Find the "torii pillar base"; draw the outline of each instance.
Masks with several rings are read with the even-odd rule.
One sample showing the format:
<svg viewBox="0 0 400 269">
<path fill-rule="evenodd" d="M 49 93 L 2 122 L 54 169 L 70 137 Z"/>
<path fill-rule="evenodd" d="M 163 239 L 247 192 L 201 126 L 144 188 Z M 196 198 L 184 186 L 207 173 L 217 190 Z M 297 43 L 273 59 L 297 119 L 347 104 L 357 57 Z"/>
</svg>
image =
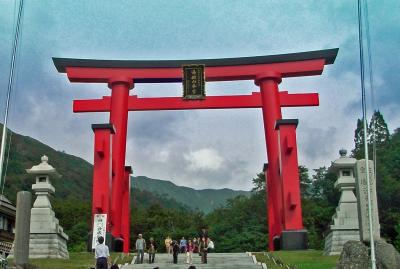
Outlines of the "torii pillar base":
<svg viewBox="0 0 400 269">
<path fill-rule="evenodd" d="M 280 240 L 280 245 L 282 250 L 304 250 L 308 248 L 308 231 L 304 229 L 303 230 L 283 231 L 282 232 Z"/>
</svg>

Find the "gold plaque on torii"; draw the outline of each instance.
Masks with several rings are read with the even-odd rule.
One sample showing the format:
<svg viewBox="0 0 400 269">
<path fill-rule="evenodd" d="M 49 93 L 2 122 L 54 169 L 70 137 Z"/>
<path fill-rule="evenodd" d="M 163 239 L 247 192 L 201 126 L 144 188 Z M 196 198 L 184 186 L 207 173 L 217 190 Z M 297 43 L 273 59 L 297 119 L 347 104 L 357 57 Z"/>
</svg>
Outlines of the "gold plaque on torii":
<svg viewBox="0 0 400 269">
<path fill-rule="evenodd" d="M 192 64 L 188 65 L 182 65 L 183 77 L 183 98 L 187 100 L 198 100 L 205 99 L 206 95 L 205 94 L 205 64 Z"/>
</svg>

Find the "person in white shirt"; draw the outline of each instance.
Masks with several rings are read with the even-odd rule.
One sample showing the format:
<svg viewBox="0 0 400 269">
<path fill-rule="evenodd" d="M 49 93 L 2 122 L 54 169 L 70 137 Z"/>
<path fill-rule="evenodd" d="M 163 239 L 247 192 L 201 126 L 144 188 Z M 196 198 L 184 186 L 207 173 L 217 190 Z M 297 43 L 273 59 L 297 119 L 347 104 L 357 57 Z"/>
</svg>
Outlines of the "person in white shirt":
<svg viewBox="0 0 400 269">
<path fill-rule="evenodd" d="M 95 249 L 96 269 L 106 269 L 108 268 L 110 253 L 109 255 L 109 250 L 107 245 L 103 244 L 104 243 L 104 239 L 101 235 L 98 239 L 98 243 L 95 248 Z"/>
<path fill-rule="evenodd" d="M 208 253 L 212 252 L 212 251 L 214 248 L 214 242 L 210 239 L 212 238 L 208 238 L 208 248 L 207 246 L 208 250 Z"/>
<path fill-rule="evenodd" d="M 139 234 L 135 244 L 137 252 L 138 252 L 137 259 L 136 257 L 137 263 L 138 263 L 142 264 L 143 262 L 144 255 L 144 251 L 146 248 L 146 241 L 143 239 L 142 234 Z"/>
</svg>

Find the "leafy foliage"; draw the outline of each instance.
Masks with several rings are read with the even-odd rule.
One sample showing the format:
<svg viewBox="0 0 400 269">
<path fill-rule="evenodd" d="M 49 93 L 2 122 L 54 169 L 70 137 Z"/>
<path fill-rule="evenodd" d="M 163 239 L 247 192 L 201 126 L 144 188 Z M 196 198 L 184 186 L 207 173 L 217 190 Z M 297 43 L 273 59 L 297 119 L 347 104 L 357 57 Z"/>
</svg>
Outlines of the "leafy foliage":
<svg viewBox="0 0 400 269">
<path fill-rule="evenodd" d="M 380 111 L 375 111 L 372 116 L 371 120 L 367 128 L 367 141 L 369 149 L 369 155 L 372 156 L 373 146 L 374 144 L 378 148 L 382 148 L 387 142 L 390 138 L 388 127 Z M 352 152 L 353 156 L 357 159 L 361 159 L 364 158 L 365 154 L 363 122 L 362 119 L 357 119 L 357 126 L 355 132 L 354 143 L 355 141 L 355 147 Z"/>
</svg>

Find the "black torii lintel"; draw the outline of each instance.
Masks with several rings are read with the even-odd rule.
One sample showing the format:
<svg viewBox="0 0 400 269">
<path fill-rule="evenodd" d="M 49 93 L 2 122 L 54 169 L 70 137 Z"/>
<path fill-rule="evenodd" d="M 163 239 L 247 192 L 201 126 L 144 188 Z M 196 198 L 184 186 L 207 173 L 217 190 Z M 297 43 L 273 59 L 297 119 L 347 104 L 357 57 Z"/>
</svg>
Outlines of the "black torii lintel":
<svg viewBox="0 0 400 269">
<path fill-rule="evenodd" d="M 230 66 L 247 65 L 266 64 L 301 61 L 317 59 L 325 59 L 325 64 L 333 64 L 336 58 L 339 48 L 330 49 L 295 53 L 272 55 L 246 57 L 230 58 L 186 60 L 107 60 L 85 59 L 63 58 L 52 57 L 55 66 L 60 73 L 66 73 L 66 67 L 77 67 L 112 68 L 179 68 L 183 65 L 192 64 L 203 64 L 207 67 Z"/>
</svg>

